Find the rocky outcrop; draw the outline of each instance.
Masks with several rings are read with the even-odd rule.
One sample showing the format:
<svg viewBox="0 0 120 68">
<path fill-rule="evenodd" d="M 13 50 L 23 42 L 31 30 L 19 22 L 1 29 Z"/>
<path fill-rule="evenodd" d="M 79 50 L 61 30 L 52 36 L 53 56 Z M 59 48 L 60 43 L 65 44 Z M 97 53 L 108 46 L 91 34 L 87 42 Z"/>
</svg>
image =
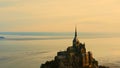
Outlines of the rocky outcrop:
<svg viewBox="0 0 120 68">
<path fill-rule="evenodd" d="M 85 44 L 84 44 L 80 42 L 79 41 L 77 37 L 77 31 L 75 28 L 75 36 L 73 40 L 73 45 L 67 48 L 66 51 L 61 51 L 57 53 L 57 56 L 55 56 L 54 60 L 50 61 L 48 61 L 44 64 L 42 64 L 40 68 L 110 68 L 105 66 L 100 66 L 98 65 L 98 61 L 95 59 L 90 51 L 86 52 Z"/>
<path fill-rule="evenodd" d="M 86 52 L 85 44 L 79 43 L 79 45 L 68 47 L 66 51 L 61 51 L 57 53 L 57 56 L 55 56 L 54 60 L 50 61 L 48 61 L 44 64 L 42 64 L 40 68 L 110 68 L 105 66 L 100 66 L 98 65 L 98 61 L 96 61 L 93 57 L 92 53 L 90 51 Z"/>
</svg>

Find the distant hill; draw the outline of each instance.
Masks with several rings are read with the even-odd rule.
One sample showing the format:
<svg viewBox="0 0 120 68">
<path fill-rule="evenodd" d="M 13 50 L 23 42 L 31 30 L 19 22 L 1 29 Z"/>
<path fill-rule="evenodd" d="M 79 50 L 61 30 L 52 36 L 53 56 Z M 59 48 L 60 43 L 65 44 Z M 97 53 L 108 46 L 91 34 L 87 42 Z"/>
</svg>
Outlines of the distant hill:
<svg viewBox="0 0 120 68">
<path fill-rule="evenodd" d="M 0 37 L 0 41 L 2 39 L 5 39 L 5 37 Z"/>
</svg>

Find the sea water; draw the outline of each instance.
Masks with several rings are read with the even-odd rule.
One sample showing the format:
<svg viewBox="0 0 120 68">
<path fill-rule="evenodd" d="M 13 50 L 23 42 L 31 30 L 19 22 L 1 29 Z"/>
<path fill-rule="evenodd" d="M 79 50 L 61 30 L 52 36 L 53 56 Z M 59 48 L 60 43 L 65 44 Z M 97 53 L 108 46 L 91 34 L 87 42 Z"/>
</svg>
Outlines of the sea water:
<svg viewBox="0 0 120 68">
<path fill-rule="evenodd" d="M 5 37 L 5 39 L 0 39 L 0 68 L 40 68 L 40 66 L 41 64 L 46 62 L 47 61 L 53 60 L 59 50 L 60 51 L 66 50 L 67 47 L 72 46 L 72 42 L 74 35 L 74 33 L 69 33 L 71 32 L 66 33 L 62 33 L 38 32 L 2 32 L 1 31 L 0 36 Z M 87 51 L 91 51 L 93 55 L 94 58 L 99 61 L 99 64 L 104 65 L 110 66 L 112 68 L 120 68 L 120 39 L 119 35 L 113 34 L 88 33 L 79 33 L 78 35 L 79 41 L 86 44 L 86 47 Z"/>
</svg>

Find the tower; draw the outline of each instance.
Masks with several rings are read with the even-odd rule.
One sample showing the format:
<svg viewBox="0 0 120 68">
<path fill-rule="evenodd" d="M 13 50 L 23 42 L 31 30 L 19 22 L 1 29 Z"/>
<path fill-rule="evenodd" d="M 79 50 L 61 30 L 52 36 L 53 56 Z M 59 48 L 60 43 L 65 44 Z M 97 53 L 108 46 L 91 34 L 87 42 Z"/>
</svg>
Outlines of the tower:
<svg viewBox="0 0 120 68">
<path fill-rule="evenodd" d="M 77 37 L 77 27 L 75 27 L 75 35 L 73 41 L 73 47 L 77 47 L 75 46 L 79 45 L 79 41 Z"/>
</svg>

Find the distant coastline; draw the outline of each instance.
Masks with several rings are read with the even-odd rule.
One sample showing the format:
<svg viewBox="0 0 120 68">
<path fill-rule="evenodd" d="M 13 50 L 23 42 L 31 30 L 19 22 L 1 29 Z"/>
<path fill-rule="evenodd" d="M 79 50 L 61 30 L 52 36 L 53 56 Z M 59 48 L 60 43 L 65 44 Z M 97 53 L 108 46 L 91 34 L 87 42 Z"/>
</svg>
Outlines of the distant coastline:
<svg viewBox="0 0 120 68">
<path fill-rule="evenodd" d="M 0 35 L 3 36 L 9 36 L 7 35 L 12 36 L 54 36 L 52 37 L 56 36 L 54 37 L 58 36 L 69 37 L 70 36 L 71 37 L 75 34 L 72 32 L 0 32 Z M 78 32 L 78 36 L 81 36 L 81 38 L 107 38 L 111 37 L 109 38 L 114 37 L 120 37 L 120 33 L 104 33 L 100 32 L 102 33 L 94 32 Z"/>
</svg>

